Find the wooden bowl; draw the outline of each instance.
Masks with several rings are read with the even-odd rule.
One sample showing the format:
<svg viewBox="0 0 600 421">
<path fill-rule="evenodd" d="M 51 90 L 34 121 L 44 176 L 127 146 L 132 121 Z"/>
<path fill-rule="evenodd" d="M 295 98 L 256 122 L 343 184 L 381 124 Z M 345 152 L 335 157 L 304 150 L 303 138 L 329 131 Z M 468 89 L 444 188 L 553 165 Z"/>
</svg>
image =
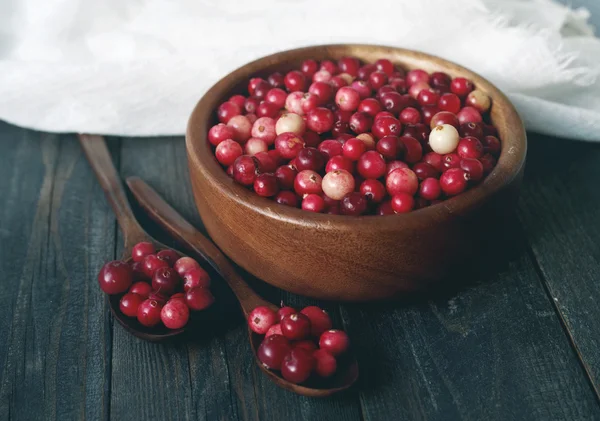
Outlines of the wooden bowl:
<svg viewBox="0 0 600 421">
<path fill-rule="evenodd" d="M 247 64 L 223 78 L 208 91 L 194 109 L 187 128 L 186 141 L 191 181 L 196 203 L 206 228 L 216 244 L 239 265 L 264 281 L 287 291 L 316 298 L 347 301 L 363 301 L 394 298 L 444 279 L 453 279 L 452 274 L 473 262 L 478 252 L 490 244 L 492 228 L 501 224 L 503 216 L 514 207 L 523 172 L 526 152 L 526 135 L 522 122 L 513 106 L 497 88 L 480 76 L 460 66 L 430 55 L 398 48 L 368 45 L 325 45 L 291 50 L 268 56 Z M 217 162 L 207 139 L 208 129 L 216 123 L 215 110 L 221 102 L 233 94 L 244 92 L 250 77 L 267 75 L 276 71 L 284 72 L 297 67 L 307 58 L 336 60 L 344 56 L 355 56 L 367 63 L 385 57 L 407 69 L 422 68 L 430 72 L 443 71 L 454 77 L 461 76 L 467 77 L 492 98 L 491 119 L 498 131 L 502 144 L 502 152 L 495 169 L 482 183 L 462 194 L 438 204 L 403 215 L 353 217 L 336 215 L 316 214 L 284 206 L 260 197 L 232 181 Z"/>
</svg>

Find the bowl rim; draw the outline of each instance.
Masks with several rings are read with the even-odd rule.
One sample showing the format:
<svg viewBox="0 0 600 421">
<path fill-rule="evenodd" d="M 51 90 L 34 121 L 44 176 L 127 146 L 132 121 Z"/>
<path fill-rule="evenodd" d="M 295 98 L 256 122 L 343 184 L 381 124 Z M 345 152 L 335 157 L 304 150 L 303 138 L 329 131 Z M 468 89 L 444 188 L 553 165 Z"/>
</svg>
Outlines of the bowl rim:
<svg viewBox="0 0 600 421">
<path fill-rule="evenodd" d="M 324 44 L 286 50 L 262 57 L 244 65 L 229 73 L 213 85 L 200 99 L 193 110 L 189 119 L 186 134 L 186 146 L 189 164 L 200 170 L 204 177 L 235 203 L 267 217 L 303 226 L 312 226 L 316 224 L 325 229 L 332 227 L 355 229 L 357 222 L 372 229 L 389 229 L 390 225 L 425 226 L 435 221 L 448 220 L 476 209 L 512 183 L 520 174 L 525 162 L 527 147 L 526 133 L 521 119 L 513 105 L 495 85 L 476 73 L 462 66 L 436 56 L 413 50 L 383 45 L 353 44 Z M 445 72 L 455 76 L 465 76 L 474 82 L 476 87 L 492 96 L 491 118 L 499 132 L 502 147 L 501 154 L 493 171 L 479 184 L 465 192 L 434 205 L 399 215 L 367 215 L 357 216 L 335 215 L 310 212 L 280 204 L 270 199 L 261 197 L 233 181 L 216 161 L 207 137 L 210 121 L 217 104 L 243 79 L 248 79 L 266 67 L 292 60 L 296 61 L 313 57 L 316 50 L 322 55 L 334 50 L 351 55 L 353 49 L 371 49 L 381 58 L 392 52 L 403 56 L 399 61 L 406 69 L 418 67 Z M 501 122 L 494 121 L 494 116 L 503 118 Z"/>
</svg>

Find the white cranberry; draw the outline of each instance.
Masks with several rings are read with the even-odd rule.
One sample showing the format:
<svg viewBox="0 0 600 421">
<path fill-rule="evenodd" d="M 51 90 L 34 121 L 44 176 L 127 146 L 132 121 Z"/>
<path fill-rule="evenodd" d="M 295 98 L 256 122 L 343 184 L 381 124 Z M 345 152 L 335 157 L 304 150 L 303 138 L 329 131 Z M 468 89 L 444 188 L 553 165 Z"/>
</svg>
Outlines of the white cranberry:
<svg viewBox="0 0 600 421">
<path fill-rule="evenodd" d="M 477 89 L 470 92 L 467 97 L 465 101 L 465 105 L 471 106 L 478 110 L 481 113 L 487 112 L 491 105 L 491 100 L 489 96 L 484 92 Z"/>
<path fill-rule="evenodd" d="M 362 133 L 358 135 L 357 134 L 356 138 L 362 140 L 365 145 L 368 151 L 369 150 L 374 150 L 376 147 L 376 143 L 374 138 L 371 134 L 367 133 Z"/>
<path fill-rule="evenodd" d="M 429 145 L 434 152 L 441 154 L 447 154 L 453 152 L 457 147 L 459 140 L 459 136 L 458 132 L 454 126 L 447 124 L 436 126 L 430 133 L 429 138 Z"/>
<path fill-rule="evenodd" d="M 342 73 L 337 76 L 341 77 L 349 86 L 354 80 L 354 77 L 347 73 Z"/>
<path fill-rule="evenodd" d="M 336 200 L 341 200 L 346 195 L 354 191 L 355 185 L 355 179 L 347 170 L 339 169 L 327 173 L 323 178 L 321 187 L 324 193 L 330 198 Z"/>
<path fill-rule="evenodd" d="M 303 118 L 299 115 L 295 113 L 285 113 L 277 120 L 275 128 L 276 134 L 278 135 L 282 133 L 290 132 L 298 135 L 302 135 L 305 131 L 306 124 Z"/>
<path fill-rule="evenodd" d="M 268 145 L 264 140 L 257 138 L 252 137 L 248 140 L 245 145 L 245 154 L 253 156 L 260 152 L 266 152 L 268 149 Z"/>
</svg>

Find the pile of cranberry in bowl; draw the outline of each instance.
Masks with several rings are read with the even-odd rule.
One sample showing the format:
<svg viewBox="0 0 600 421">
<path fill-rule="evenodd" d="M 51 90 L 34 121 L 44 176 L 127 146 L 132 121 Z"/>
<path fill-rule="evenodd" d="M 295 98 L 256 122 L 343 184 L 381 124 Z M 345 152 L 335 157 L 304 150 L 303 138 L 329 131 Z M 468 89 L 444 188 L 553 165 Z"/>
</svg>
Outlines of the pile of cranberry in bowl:
<svg viewBox="0 0 600 421">
<path fill-rule="evenodd" d="M 489 117 L 491 98 L 466 78 L 453 78 L 442 72 L 428 73 L 420 69 L 406 71 L 383 57 L 372 64 L 364 64 L 354 57 L 344 57 L 337 62 L 305 60 L 298 69 L 283 74 L 273 73 L 266 78 L 251 78 L 245 95 L 234 95 L 217 108 L 218 123 L 209 129 L 208 137 L 217 160 L 234 181 L 254 191 L 257 195 L 273 199 L 278 203 L 320 213 L 350 215 L 385 215 L 408 212 L 431 205 L 460 194 L 482 181 L 494 168 L 501 150 L 501 143 Z"/>
</svg>

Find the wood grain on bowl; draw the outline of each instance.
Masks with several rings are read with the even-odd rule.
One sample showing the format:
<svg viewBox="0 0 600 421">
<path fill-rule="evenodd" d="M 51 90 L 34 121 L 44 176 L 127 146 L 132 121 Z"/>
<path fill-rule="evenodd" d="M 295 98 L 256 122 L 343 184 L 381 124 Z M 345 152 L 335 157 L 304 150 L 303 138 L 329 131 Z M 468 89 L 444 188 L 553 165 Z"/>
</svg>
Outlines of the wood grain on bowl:
<svg viewBox="0 0 600 421">
<path fill-rule="evenodd" d="M 186 137 L 191 182 L 197 206 L 206 228 L 217 245 L 234 261 L 258 277 L 275 286 L 293 292 L 318 298 L 351 301 L 363 301 L 396 297 L 406 292 L 423 288 L 443 279 L 470 262 L 485 245 L 492 227 L 502 223 L 504 215 L 514 207 L 523 172 L 527 146 L 524 127 L 514 107 L 497 88 L 480 76 L 462 67 L 439 58 L 421 53 L 397 48 L 367 45 L 329 45 L 303 48 L 278 53 L 247 64 L 223 78 L 204 95 L 190 117 Z M 349 55 L 357 57 L 367 63 L 385 57 L 407 69 L 421 68 L 430 72 L 443 71 L 454 77 L 465 76 L 493 99 L 490 116 L 502 142 L 502 151 L 496 167 L 481 184 L 462 194 L 436 205 L 403 215 L 352 217 L 311 213 L 283 206 L 258 196 L 232 181 L 216 161 L 207 138 L 208 129 L 216 123 L 214 111 L 221 102 L 233 94 L 243 92 L 249 78 L 297 67 L 305 59 L 337 59 Z"/>
</svg>

